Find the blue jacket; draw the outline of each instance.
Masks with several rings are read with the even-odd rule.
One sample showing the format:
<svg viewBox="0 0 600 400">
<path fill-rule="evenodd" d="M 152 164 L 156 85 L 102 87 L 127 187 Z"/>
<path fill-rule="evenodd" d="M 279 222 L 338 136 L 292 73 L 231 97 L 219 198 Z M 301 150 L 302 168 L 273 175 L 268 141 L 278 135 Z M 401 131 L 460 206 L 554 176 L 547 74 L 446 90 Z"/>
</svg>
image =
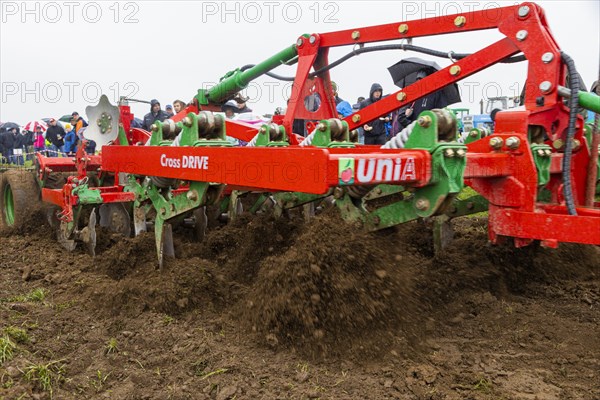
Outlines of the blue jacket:
<svg viewBox="0 0 600 400">
<path fill-rule="evenodd" d="M 345 101 L 341 101 L 341 102 L 337 104 L 336 109 L 339 115 L 340 113 L 344 118 L 348 116 L 353 113 L 353 111 L 352 107 L 349 102 Z"/>
<path fill-rule="evenodd" d="M 67 132 L 64 138 L 64 152 L 67 153 L 71 153 L 76 151 L 77 137 L 77 136 L 74 129 L 70 130 L 72 131 Z"/>
</svg>

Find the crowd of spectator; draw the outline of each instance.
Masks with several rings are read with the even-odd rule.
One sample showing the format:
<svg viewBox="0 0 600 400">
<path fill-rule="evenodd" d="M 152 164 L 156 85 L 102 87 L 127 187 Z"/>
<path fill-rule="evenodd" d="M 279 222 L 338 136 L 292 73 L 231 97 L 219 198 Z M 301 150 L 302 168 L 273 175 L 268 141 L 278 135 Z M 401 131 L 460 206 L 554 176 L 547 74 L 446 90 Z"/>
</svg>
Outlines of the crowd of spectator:
<svg viewBox="0 0 600 400">
<path fill-rule="evenodd" d="M 87 121 L 77 112 L 73 112 L 67 122 L 63 116 L 59 122 L 56 118 L 48 118 L 30 123 L 23 127 L 13 123 L 0 124 L 0 163 L 6 164 L 23 165 L 28 161 L 32 161 L 36 152 L 49 157 L 59 157 L 74 156 L 78 149 L 85 140 L 86 146 L 85 151 L 89 154 L 95 154 L 95 141 L 86 139 L 84 133 L 88 125 Z"/>
</svg>

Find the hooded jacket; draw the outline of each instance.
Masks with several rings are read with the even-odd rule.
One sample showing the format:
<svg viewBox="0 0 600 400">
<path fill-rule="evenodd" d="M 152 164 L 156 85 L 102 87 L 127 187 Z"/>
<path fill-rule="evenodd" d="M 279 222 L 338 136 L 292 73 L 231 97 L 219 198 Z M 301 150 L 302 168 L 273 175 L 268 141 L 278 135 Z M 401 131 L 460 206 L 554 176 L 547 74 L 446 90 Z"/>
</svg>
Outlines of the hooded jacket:
<svg viewBox="0 0 600 400">
<path fill-rule="evenodd" d="M 360 110 L 382 99 L 383 97 L 383 90 L 381 85 L 375 82 L 371 87 L 369 94 L 369 98 L 360 103 Z M 372 127 L 373 129 L 369 131 L 365 130 L 365 136 L 378 136 L 386 134 L 385 122 L 380 119 L 373 120 L 368 125 Z M 381 91 L 382 95 L 377 99 L 373 96 L 376 91 Z"/>
<path fill-rule="evenodd" d="M 150 112 L 144 116 L 143 126 L 145 130 L 150 131 L 152 124 L 156 121 L 162 122 L 170 118 L 169 114 L 165 111 L 161 109 L 156 113 L 153 113 L 152 109 L 154 105 L 158 104 L 160 107 L 160 102 L 154 98 L 151 102 Z"/>
<path fill-rule="evenodd" d="M 65 142 L 64 149 L 65 153 L 72 153 L 76 151 L 77 137 L 75 129 L 73 129 L 66 133 L 64 140 Z"/>
</svg>

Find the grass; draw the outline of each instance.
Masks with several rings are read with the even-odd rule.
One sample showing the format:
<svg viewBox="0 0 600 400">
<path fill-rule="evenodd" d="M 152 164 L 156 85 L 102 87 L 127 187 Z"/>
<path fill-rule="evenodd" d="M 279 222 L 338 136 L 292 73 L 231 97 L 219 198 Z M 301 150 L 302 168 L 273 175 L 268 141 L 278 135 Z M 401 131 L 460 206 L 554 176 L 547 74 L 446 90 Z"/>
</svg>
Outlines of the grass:
<svg viewBox="0 0 600 400">
<path fill-rule="evenodd" d="M 107 374 L 103 374 L 102 370 L 97 370 L 96 375 L 94 378 L 90 379 L 90 385 L 97 391 L 95 392 L 100 392 L 103 388 L 106 381 L 111 374 L 111 371 Z"/>
<path fill-rule="evenodd" d="M 116 338 L 110 338 L 107 343 L 105 347 L 105 354 L 113 354 L 119 352 L 118 343 Z"/>
<path fill-rule="evenodd" d="M 473 386 L 473 390 L 482 391 L 480 392 L 486 393 L 490 393 L 492 389 L 492 381 L 486 378 L 482 378 Z"/>
<path fill-rule="evenodd" d="M 203 380 L 215 375 L 222 374 L 228 372 L 228 369 L 224 368 L 221 368 L 214 371 L 201 375 L 201 379 Z"/>
<path fill-rule="evenodd" d="M 17 343 L 28 343 L 29 341 L 29 337 L 26 330 L 17 327 L 11 326 L 10 326 L 3 329 L 4 334 L 11 338 Z"/>
<path fill-rule="evenodd" d="M 76 305 L 77 303 L 77 301 L 75 300 L 71 300 L 66 302 L 54 305 L 57 312 L 61 312 L 62 311 L 70 308 Z"/>
<path fill-rule="evenodd" d="M 54 389 L 60 382 L 64 381 L 64 367 L 60 364 L 62 360 L 55 361 L 45 364 L 34 364 L 27 367 L 25 371 L 25 380 L 36 383 L 40 389 L 50 394 L 50 399 L 53 395 Z"/>
<path fill-rule="evenodd" d="M 8 389 L 14 386 L 14 380 L 9 376 L 5 374 L 2 374 L 0 377 L 0 387 L 6 389 Z"/>
<path fill-rule="evenodd" d="M 43 302 L 47 296 L 48 292 L 45 288 L 37 288 L 26 294 L 13 297 L 4 301 L 13 302 Z"/>
<path fill-rule="evenodd" d="M 194 374 L 197 376 L 203 376 L 203 374 L 208 365 L 208 361 L 206 360 L 199 360 L 191 364 L 192 369 L 194 370 Z"/>
<path fill-rule="evenodd" d="M 8 335 L 4 335 L 0 340 L 0 365 L 7 361 L 11 360 L 16 349 L 16 344 L 12 342 Z"/>
<path fill-rule="evenodd" d="M 35 289 L 27 295 L 27 300 L 33 302 L 43 302 L 46 297 L 47 292 L 46 289 L 40 288 L 36 288 L 38 289 Z"/>
</svg>

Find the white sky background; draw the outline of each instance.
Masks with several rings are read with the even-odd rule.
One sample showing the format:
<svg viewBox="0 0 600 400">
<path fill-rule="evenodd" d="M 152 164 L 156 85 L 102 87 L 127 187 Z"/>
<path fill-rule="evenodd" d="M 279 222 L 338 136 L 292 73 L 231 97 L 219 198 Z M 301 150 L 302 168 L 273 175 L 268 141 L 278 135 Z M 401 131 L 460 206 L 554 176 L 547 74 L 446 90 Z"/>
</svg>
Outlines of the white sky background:
<svg viewBox="0 0 600 400">
<path fill-rule="evenodd" d="M 518 4 L 510 1 L 440 1 L 434 2 L 368 1 L 258 1 L 254 2 L 190 1 L 55 1 L 0 1 L 0 122 L 12 121 L 23 124 L 30 120 L 45 117 L 58 117 L 76 110 L 82 114 L 90 103 L 96 104 L 101 89 L 114 104 L 121 94 L 147 100 L 158 98 L 163 107 L 178 98 L 188 102 L 205 83 L 215 82 L 228 71 L 246 64 L 260 62 L 293 43 L 302 33 L 325 32 L 465 12 L 470 10 Z M 545 10 L 549 25 L 560 47 L 574 59 L 587 87 L 598 78 L 600 51 L 600 1 L 537 1 Z M 382 83 L 385 94 L 396 90 L 386 68 L 406 57 L 428 57 L 417 53 L 388 51 L 360 55 L 332 70 L 331 77 L 340 86 L 340 95 L 352 103 L 361 95 L 366 97 L 372 82 Z M 503 95 L 514 96 L 520 93 L 526 74 L 526 62 L 515 65 L 497 65 L 465 80 L 474 88 L 470 91 L 462 84 L 463 104 L 477 114 L 481 97 Z M 503 37 L 496 31 L 476 32 L 415 39 L 413 44 L 443 51 L 474 52 Z M 285 105 L 284 94 L 289 93 L 289 84 L 264 77 L 255 82 L 272 86 L 252 86 L 246 93 L 252 97 L 249 106 L 259 113 L 272 113 L 276 107 Z M 330 50 L 330 62 L 351 51 L 350 46 Z M 132 103 L 135 116 L 142 118 L 150 106 Z M 290 76 L 295 74 L 295 67 L 278 67 L 275 72 Z M 449 60 L 433 59 L 442 66 L 449 65 Z"/>
</svg>

